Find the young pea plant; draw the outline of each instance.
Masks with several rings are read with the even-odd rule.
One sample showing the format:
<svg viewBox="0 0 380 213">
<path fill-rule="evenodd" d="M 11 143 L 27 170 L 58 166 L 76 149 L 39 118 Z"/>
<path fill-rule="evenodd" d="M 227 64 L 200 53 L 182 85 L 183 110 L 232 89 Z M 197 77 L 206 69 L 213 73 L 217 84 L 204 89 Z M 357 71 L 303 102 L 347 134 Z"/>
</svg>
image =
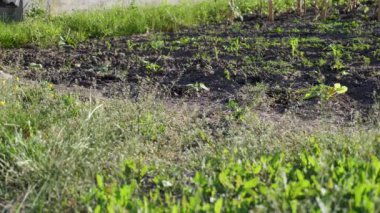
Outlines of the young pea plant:
<svg viewBox="0 0 380 213">
<path fill-rule="evenodd" d="M 158 64 L 143 60 L 144 61 L 142 61 L 145 66 L 145 68 L 149 73 L 154 74 L 161 72 L 161 66 Z"/>
<path fill-rule="evenodd" d="M 297 38 L 293 38 L 289 40 L 289 42 L 291 47 L 291 51 L 292 57 L 296 57 L 298 54 L 299 53 L 298 49 L 299 45 L 299 39 Z"/>
<path fill-rule="evenodd" d="M 227 51 L 231 53 L 235 53 L 237 56 L 239 53 L 239 51 L 241 47 L 241 42 L 239 38 L 235 38 L 237 39 L 232 39 L 227 47 L 225 44 L 224 49 Z"/>
<path fill-rule="evenodd" d="M 342 59 L 343 53 L 343 49 L 342 45 L 336 44 L 332 44 L 331 46 L 330 44 L 330 49 L 331 49 L 334 62 L 333 61 L 332 68 L 335 70 L 340 70 L 346 67 L 345 66 L 343 63 Z"/>
</svg>

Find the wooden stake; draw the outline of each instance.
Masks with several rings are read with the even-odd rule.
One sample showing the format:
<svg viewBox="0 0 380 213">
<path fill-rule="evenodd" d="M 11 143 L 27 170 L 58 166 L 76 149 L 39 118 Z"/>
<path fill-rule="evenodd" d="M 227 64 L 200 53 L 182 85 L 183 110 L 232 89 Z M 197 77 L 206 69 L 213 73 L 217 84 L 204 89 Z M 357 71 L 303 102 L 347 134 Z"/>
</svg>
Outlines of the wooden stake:
<svg viewBox="0 0 380 213">
<path fill-rule="evenodd" d="M 274 13 L 273 4 L 273 0 L 268 0 L 268 7 L 269 21 L 272 22 L 274 21 Z"/>
<path fill-rule="evenodd" d="M 299 16 L 303 16 L 304 12 L 304 2 L 306 1 L 302 0 L 297 0 L 297 11 L 299 15 Z"/>
<path fill-rule="evenodd" d="M 322 10 L 321 13 L 321 17 L 322 19 L 326 19 L 328 15 L 329 5 L 329 0 L 322 0 L 323 2 Z"/>
<path fill-rule="evenodd" d="M 307 9 L 305 8 L 307 8 L 306 4 L 306 0 L 303 0 L 303 13 L 304 15 L 307 11 Z"/>
<path fill-rule="evenodd" d="M 297 12 L 300 16 L 301 10 L 301 6 L 300 6 L 301 4 L 301 0 L 297 0 Z"/>
</svg>

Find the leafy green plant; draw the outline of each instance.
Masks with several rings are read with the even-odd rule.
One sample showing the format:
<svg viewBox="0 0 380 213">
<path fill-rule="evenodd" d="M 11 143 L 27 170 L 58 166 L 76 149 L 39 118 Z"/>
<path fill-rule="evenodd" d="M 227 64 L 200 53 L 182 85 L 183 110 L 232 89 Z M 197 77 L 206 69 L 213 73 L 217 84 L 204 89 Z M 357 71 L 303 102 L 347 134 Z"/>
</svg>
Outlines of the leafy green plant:
<svg viewBox="0 0 380 213">
<path fill-rule="evenodd" d="M 244 120 L 244 116 L 245 110 L 238 105 L 238 104 L 239 103 L 234 100 L 229 100 L 229 103 L 228 101 L 227 107 L 231 110 L 232 114 L 231 115 L 233 119 L 242 121 Z"/>
<path fill-rule="evenodd" d="M 299 39 L 297 38 L 293 38 L 289 40 L 289 41 L 291 48 L 291 53 L 294 58 L 298 53 Z"/>
<path fill-rule="evenodd" d="M 224 72 L 224 75 L 227 80 L 231 80 L 231 74 L 229 70 L 228 72 L 227 68 Z"/>
<path fill-rule="evenodd" d="M 241 42 L 239 38 L 234 38 L 236 39 L 232 39 L 229 43 L 229 45 L 225 45 L 224 48 L 227 51 L 231 53 L 235 53 L 237 56 L 239 53 L 239 51 L 241 47 Z"/>
<path fill-rule="evenodd" d="M 343 49 L 342 45 L 335 44 L 329 45 L 332 52 L 333 60 L 334 60 L 332 66 L 333 69 L 340 70 L 346 67 L 343 63 L 342 59 L 343 53 Z"/>
<path fill-rule="evenodd" d="M 157 51 L 161 49 L 165 46 L 165 42 L 162 40 L 158 40 L 154 41 L 151 41 L 151 44 L 150 44 L 153 49 Z"/>
<path fill-rule="evenodd" d="M 325 101 L 327 101 L 336 96 L 337 95 L 345 94 L 348 90 L 349 89 L 345 86 L 343 86 L 339 83 L 335 83 L 333 87 L 327 85 L 321 84 L 311 87 L 306 93 L 304 97 L 305 100 L 318 97 Z"/>
<path fill-rule="evenodd" d="M 210 168 L 196 172 L 181 188 L 172 187 L 182 182 L 178 179 L 165 182 L 165 177 L 159 175 L 157 169 L 145 167 L 141 168 L 131 163 L 121 182 L 112 182 L 109 186 L 105 185 L 102 175 L 97 177 L 96 186 L 91 193 L 87 195 L 86 203 L 94 203 L 91 207 L 95 212 L 114 211 L 175 211 L 195 212 L 200 211 L 210 212 L 233 211 L 246 212 L 250 210 L 296 212 L 300 209 L 306 208 L 312 211 L 349 211 L 374 212 L 378 204 L 375 198 L 379 193 L 380 180 L 378 176 L 380 172 L 380 161 L 373 155 L 369 161 L 360 160 L 354 157 L 329 157 L 325 159 L 318 153 L 312 154 L 307 152 L 303 152 L 296 156 L 293 165 L 286 162 L 284 153 L 262 156 L 257 161 L 241 161 L 238 157 L 234 157 L 233 153 L 237 154 L 237 149 L 231 154 L 229 150 L 223 150 L 227 163 L 217 165 L 211 161 L 205 162 L 208 166 L 215 164 Z M 148 174 L 155 175 L 155 186 L 143 189 L 141 182 Z M 145 191 L 144 196 L 137 196 Z M 316 146 L 316 151 L 320 150 Z"/>
<path fill-rule="evenodd" d="M 143 61 L 145 65 L 146 70 L 150 73 L 159 73 L 161 70 L 161 66 L 159 64 L 153 63 L 147 61 Z"/>
</svg>

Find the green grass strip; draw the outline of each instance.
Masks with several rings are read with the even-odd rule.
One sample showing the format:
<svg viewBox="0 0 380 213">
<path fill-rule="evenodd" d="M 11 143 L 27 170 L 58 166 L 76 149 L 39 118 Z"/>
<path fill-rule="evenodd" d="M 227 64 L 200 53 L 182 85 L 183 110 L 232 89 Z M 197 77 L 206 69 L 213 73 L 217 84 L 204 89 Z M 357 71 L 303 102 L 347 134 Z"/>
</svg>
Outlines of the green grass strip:
<svg viewBox="0 0 380 213">
<path fill-rule="evenodd" d="M 154 6 L 118 8 L 82 12 L 78 12 L 52 17 L 41 15 L 33 18 L 29 17 L 24 22 L 18 23 L 4 23 L 0 22 L 0 47 L 9 48 L 22 46 L 28 44 L 43 46 L 49 46 L 58 44 L 61 41 L 71 44 L 84 41 L 90 38 L 99 38 L 109 36 L 120 36 L 143 33 L 150 31 L 175 31 L 182 27 L 195 26 L 201 24 L 206 24 L 212 22 L 216 22 L 224 19 L 228 10 L 228 2 L 225 0 L 219 1 L 205 1 L 197 4 L 186 2 L 176 5 L 163 4 L 158 6 Z"/>
</svg>

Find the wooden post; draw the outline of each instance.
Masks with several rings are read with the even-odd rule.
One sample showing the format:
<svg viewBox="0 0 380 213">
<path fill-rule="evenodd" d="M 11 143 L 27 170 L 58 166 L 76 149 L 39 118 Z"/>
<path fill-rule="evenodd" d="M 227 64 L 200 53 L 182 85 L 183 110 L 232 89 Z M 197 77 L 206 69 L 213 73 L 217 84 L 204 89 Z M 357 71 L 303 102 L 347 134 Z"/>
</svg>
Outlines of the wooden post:
<svg viewBox="0 0 380 213">
<path fill-rule="evenodd" d="M 321 17 L 322 19 L 326 19 L 328 15 L 329 7 L 330 6 L 329 3 L 330 3 L 329 0 L 322 0 L 323 2 L 321 13 Z"/>
<path fill-rule="evenodd" d="M 303 13 L 305 14 L 307 11 L 307 2 L 306 1 L 308 0 L 303 0 Z"/>
<path fill-rule="evenodd" d="M 305 1 L 303 0 L 297 0 L 297 11 L 299 16 L 303 16 L 304 12 L 304 7 Z"/>
<path fill-rule="evenodd" d="M 273 4 L 273 0 L 268 0 L 268 7 L 269 21 L 272 22 L 274 21 L 274 11 Z"/>
</svg>

